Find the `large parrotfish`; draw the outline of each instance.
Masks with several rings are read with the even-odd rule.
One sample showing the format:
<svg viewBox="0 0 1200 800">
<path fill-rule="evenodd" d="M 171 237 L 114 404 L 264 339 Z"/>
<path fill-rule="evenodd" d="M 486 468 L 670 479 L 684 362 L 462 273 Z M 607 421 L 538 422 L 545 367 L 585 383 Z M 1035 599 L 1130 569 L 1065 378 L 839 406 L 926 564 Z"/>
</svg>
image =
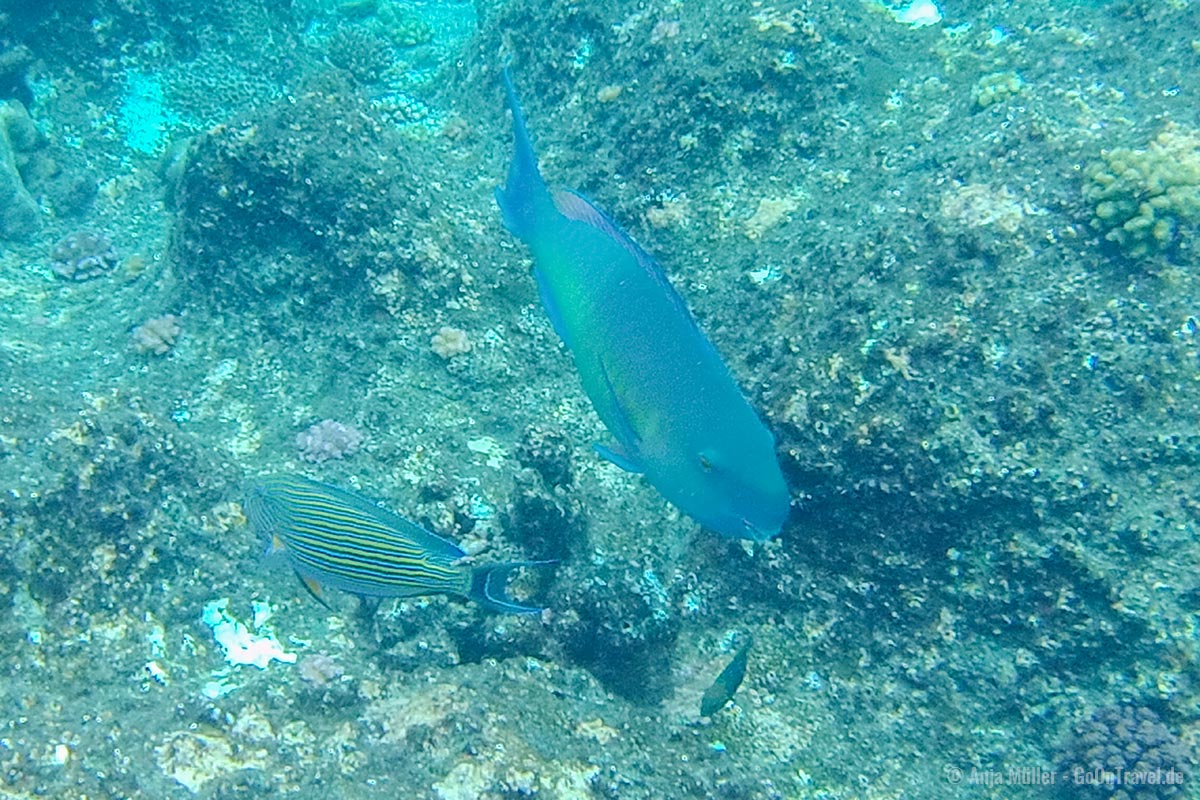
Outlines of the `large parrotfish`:
<svg viewBox="0 0 1200 800">
<path fill-rule="evenodd" d="M 572 352 L 585 391 L 616 442 L 615 447 L 596 446 L 599 453 L 624 469 L 640 473 L 668 500 L 705 527 L 729 537 L 762 541 L 777 535 L 789 511 L 789 495 L 777 461 L 773 436 L 749 405 L 712 344 L 699 329 L 683 301 L 654 259 L 603 213 L 576 192 L 548 188 L 539 171 L 516 92 L 507 69 L 502 76 L 514 122 L 515 152 L 505 186 L 495 191 L 507 229 L 530 248 L 541 300 L 557 333 Z"/>
</svg>

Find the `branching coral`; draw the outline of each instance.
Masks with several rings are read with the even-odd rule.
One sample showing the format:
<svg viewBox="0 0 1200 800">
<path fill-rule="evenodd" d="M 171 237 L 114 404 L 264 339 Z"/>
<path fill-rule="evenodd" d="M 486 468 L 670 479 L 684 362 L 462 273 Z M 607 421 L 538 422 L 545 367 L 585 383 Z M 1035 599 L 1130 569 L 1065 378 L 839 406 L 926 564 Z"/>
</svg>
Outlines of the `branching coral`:
<svg viewBox="0 0 1200 800">
<path fill-rule="evenodd" d="M 360 83 L 369 84 L 379 82 L 387 71 L 393 64 L 394 58 L 391 45 L 383 38 L 361 27 L 345 26 L 337 29 L 329 38 L 326 49 L 328 61 L 336 66 L 347 71 Z"/>
</svg>

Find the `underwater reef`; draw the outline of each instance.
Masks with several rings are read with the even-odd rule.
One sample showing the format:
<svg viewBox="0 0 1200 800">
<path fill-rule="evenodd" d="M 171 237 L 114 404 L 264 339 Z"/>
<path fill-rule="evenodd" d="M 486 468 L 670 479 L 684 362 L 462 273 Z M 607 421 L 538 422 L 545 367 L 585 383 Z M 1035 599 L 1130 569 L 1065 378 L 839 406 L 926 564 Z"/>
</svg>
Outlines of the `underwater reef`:
<svg viewBox="0 0 1200 800">
<path fill-rule="evenodd" d="M 939 4 L 941 20 L 914 26 L 901 7 L 868 2 L 692 3 L 345 0 L 48 3 L 0 11 L 0 451 L 0 633 L 0 793 L 7 797 L 303 797 L 556 798 L 1195 797 L 1200 741 L 1200 470 L 1200 292 L 1196 5 L 1172 2 Z M 540 303 L 526 251 L 506 232 L 493 196 L 511 157 L 511 127 L 498 75 L 506 64 L 515 76 L 545 178 L 584 193 L 657 260 L 775 438 L 793 509 L 779 537 L 753 546 L 702 530 L 640 478 L 601 460 L 591 448 L 608 437 Z M 379 501 L 483 563 L 559 560 L 557 568 L 517 575 L 509 591 L 543 615 L 498 615 L 442 595 L 360 604 L 348 593 L 313 596 L 255 535 L 242 507 L 250 481 L 274 473 L 299 473 Z M 704 693 L 739 651 L 746 675 L 727 706 L 702 717 Z"/>
</svg>

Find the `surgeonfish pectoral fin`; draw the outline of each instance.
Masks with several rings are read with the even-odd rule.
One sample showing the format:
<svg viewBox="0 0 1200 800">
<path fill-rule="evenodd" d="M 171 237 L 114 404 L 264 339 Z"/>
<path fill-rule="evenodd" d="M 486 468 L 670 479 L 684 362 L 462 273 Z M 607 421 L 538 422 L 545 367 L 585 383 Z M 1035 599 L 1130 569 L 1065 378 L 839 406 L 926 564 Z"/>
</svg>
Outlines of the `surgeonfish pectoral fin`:
<svg viewBox="0 0 1200 800">
<path fill-rule="evenodd" d="M 499 613 L 524 614 L 537 614 L 543 611 L 543 607 L 525 606 L 514 602 L 506 595 L 506 584 L 511 573 L 522 568 L 548 567 L 558 564 L 557 560 L 513 562 L 499 564 L 478 566 L 473 573 L 469 598 L 488 610 Z"/>
<path fill-rule="evenodd" d="M 297 573 L 298 578 L 310 596 L 326 609 L 333 610 L 331 606 L 321 597 L 322 588 L 319 582 L 313 579 L 302 576 Z"/>
</svg>

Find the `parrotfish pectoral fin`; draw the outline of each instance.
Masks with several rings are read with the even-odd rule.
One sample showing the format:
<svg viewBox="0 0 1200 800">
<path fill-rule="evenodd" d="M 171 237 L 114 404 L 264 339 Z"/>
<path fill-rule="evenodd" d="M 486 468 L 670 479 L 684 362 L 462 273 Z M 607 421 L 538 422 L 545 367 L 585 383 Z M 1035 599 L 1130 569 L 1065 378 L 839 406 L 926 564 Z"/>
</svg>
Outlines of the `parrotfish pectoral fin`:
<svg viewBox="0 0 1200 800">
<path fill-rule="evenodd" d="M 545 277 L 540 270 L 535 268 L 534 272 L 540 300 L 553 328 L 567 347 L 571 349 L 571 342 L 568 336 L 566 327 L 563 321 L 562 316 L 553 297 L 553 293 L 549 289 Z"/>
<path fill-rule="evenodd" d="M 527 240 L 533 231 L 538 221 L 540 209 L 550 207 L 552 201 L 545 183 L 538 169 L 536 159 L 519 101 L 507 66 L 501 73 L 509 107 L 512 113 L 515 145 L 514 153 L 505 186 L 495 190 L 495 197 L 501 209 L 504 223 L 508 230 L 520 239 Z"/>
<path fill-rule="evenodd" d="M 753 639 L 749 637 L 743 646 L 717 677 L 702 697 L 700 709 L 701 716 L 711 717 L 726 706 L 729 700 L 731 700 L 744 679 L 747 665 L 748 654 L 753 643 Z"/>
<path fill-rule="evenodd" d="M 645 471 L 642 467 L 629 457 L 613 448 L 597 443 L 594 443 L 593 448 L 598 455 L 611 463 L 624 470 L 633 473 L 641 473 Z"/>
<path fill-rule="evenodd" d="M 500 613 L 523 614 L 540 614 L 544 609 L 540 607 L 526 606 L 515 603 L 506 595 L 506 586 L 509 576 L 516 570 L 528 567 L 532 568 L 553 566 L 560 562 L 555 560 L 539 561 L 513 562 L 479 566 L 473 571 L 471 588 L 468 597 L 489 611 Z"/>
<path fill-rule="evenodd" d="M 641 440 L 633 421 L 626 409 L 621 403 L 620 398 L 602 361 L 600 365 L 600 372 L 604 383 L 606 396 L 602 399 L 608 414 L 601 412 L 621 446 L 626 451 L 622 454 L 627 461 L 632 462 L 636 460 L 636 453 Z"/>
</svg>

